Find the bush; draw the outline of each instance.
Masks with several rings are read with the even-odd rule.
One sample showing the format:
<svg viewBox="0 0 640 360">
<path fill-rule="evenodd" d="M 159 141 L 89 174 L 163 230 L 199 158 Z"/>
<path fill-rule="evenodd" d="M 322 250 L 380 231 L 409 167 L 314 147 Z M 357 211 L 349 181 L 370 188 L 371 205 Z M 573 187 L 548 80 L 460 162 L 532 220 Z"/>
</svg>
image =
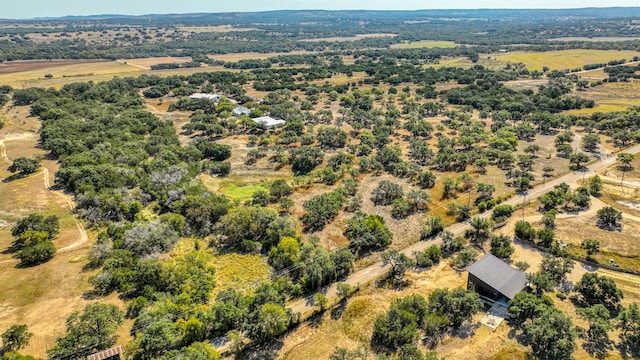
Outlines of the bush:
<svg viewBox="0 0 640 360">
<path fill-rule="evenodd" d="M 501 204 L 503 205 L 498 205 L 493 209 L 492 218 L 496 223 L 504 221 L 511 216 L 514 210 L 514 209 L 511 205 L 505 204 Z"/>
<path fill-rule="evenodd" d="M 440 248 L 436 245 L 432 245 L 421 252 L 414 252 L 414 256 L 416 261 L 416 266 L 421 267 L 430 267 L 435 264 L 439 263 L 440 259 L 442 256 L 442 252 Z"/>
<path fill-rule="evenodd" d="M 393 218 L 397 219 L 401 219 L 405 218 L 410 215 L 413 211 L 413 207 L 411 202 L 404 198 L 400 198 L 393 200 L 391 214 Z"/>
<path fill-rule="evenodd" d="M 525 241 L 534 242 L 536 237 L 536 231 L 529 222 L 522 220 L 518 220 L 515 225 L 515 236 L 519 239 Z"/>
<path fill-rule="evenodd" d="M 427 240 L 433 236 L 437 235 L 443 231 L 445 227 L 444 221 L 441 217 L 435 216 L 429 216 L 426 220 L 420 235 L 420 240 Z"/>
</svg>

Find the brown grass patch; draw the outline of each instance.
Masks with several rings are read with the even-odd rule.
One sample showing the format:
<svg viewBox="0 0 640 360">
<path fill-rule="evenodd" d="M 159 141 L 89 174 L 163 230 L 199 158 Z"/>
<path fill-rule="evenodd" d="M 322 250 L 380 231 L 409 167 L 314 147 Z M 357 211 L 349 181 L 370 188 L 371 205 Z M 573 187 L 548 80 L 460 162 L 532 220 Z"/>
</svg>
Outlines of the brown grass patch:
<svg viewBox="0 0 640 360">
<path fill-rule="evenodd" d="M 0 83 L 7 84 L 17 88 L 36 87 L 55 87 L 57 88 L 69 83 L 85 81 L 104 81 L 109 80 L 115 76 L 130 76 L 137 75 L 142 69 L 129 65 L 119 63 L 115 61 L 104 61 L 100 62 L 95 62 L 68 64 L 62 64 L 52 67 L 40 68 L 9 73 L 4 74 L 0 74 Z M 44 79 L 46 74 L 51 74 L 54 78 Z"/>
</svg>

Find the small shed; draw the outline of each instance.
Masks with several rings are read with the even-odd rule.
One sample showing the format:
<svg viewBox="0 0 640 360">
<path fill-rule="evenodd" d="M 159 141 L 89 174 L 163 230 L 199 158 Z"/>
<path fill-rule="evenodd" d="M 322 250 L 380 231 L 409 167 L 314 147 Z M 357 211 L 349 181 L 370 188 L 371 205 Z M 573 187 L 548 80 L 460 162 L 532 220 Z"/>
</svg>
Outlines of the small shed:
<svg viewBox="0 0 640 360">
<path fill-rule="evenodd" d="M 467 288 L 475 290 L 485 301 L 494 302 L 502 299 L 509 300 L 513 299 L 516 293 L 524 290 L 527 286 L 527 277 L 525 273 L 514 268 L 495 256 L 489 253 L 467 268 L 468 276 Z"/>
<path fill-rule="evenodd" d="M 247 115 L 247 116 L 251 114 L 251 110 L 242 106 L 237 106 L 239 107 L 234 108 L 232 112 L 232 115 L 238 117 L 238 116 Z"/>
<path fill-rule="evenodd" d="M 262 126 L 267 129 L 271 129 L 271 128 L 284 125 L 286 123 L 284 120 L 280 119 L 275 119 L 269 116 L 265 116 L 261 117 L 253 118 L 252 120 L 256 123 Z"/>
<path fill-rule="evenodd" d="M 100 352 L 92 354 L 87 356 L 86 360 L 117 360 L 121 359 L 121 355 L 126 351 L 123 345 L 119 345 L 108 349 L 104 350 Z"/>
</svg>

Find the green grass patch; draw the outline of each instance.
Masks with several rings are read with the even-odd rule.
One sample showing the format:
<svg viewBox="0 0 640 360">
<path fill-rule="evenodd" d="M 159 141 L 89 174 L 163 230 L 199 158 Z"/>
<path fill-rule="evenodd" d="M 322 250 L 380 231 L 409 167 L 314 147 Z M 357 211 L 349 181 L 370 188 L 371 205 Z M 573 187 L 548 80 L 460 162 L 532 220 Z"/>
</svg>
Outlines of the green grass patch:
<svg viewBox="0 0 640 360">
<path fill-rule="evenodd" d="M 266 262 L 265 258 L 259 255 L 251 254 L 242 254 L 231 253 L 213 257 L 211 264 L 216 268 L 216 285 L 214 291 L 214 295 L 227 288 L 233 288 L 244 293 L 250 294 L 262 283 L 270 280 L 271 272 L 271 268 Z"/>
<path fill-rule="evenodd" d="M 243 185 L 233 184 L 229 184 L 229 185 L 221 187 L 221 192 L 227 197 L 232 200 L 248 200 L 252 198 L 253 194 L 258 191 L 263 190 L 267 191 L 266 187 L 262 185 L 249 184 Z"/>
</svg>

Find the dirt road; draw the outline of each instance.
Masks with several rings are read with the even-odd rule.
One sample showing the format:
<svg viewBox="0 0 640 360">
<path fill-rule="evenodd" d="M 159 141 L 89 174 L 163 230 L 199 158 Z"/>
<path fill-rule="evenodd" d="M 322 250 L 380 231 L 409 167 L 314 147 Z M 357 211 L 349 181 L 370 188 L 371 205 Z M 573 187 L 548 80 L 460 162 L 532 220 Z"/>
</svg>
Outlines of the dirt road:
<svg viewBox="0 0 640 360">
<path fill-rule="evenodd" d="M 594 174 L 600 170 L 616 162 L 616 157 L 610 156 L 592 163 L 588 165 L 584 172 L 573 172 L 547 182 L 530 190 L 525 196 L 515 196 L 503 203 L 514 206 L 538 197 L 547 192 L 555 186 L 562 183 L 573 184 L 578 180 Z M 354 273 L 343 281 L 351 286 L 355 286 L 375 280 L 387 273 L 388 267 L 383 266 L 381 262 L 378 262 Z M 312 296 L 292 302 L 288 306 L 294 313 L 299 312 L 303 318 L 308 314 L 314 311 Z M 414 251 L 423 251 L 429 246 L 440 243 L 439 239 L 436 240 L 416 243 L 400 251 L 410 257 Z M 457 235 L 462 235 L 464 231 L 470 227 L 466 222 L 453 224 L 445 229 Z M 337 292 L 336 283 L 326 289 L 325 295 L 331 302 L 336 300 Z M 640 152 L 640 144 L 624 150 L 625 152 L 634 154 Z M 478 215 L 483 218 L 487 218 L 491 215 L 491 211 Z"/>
</svg>

